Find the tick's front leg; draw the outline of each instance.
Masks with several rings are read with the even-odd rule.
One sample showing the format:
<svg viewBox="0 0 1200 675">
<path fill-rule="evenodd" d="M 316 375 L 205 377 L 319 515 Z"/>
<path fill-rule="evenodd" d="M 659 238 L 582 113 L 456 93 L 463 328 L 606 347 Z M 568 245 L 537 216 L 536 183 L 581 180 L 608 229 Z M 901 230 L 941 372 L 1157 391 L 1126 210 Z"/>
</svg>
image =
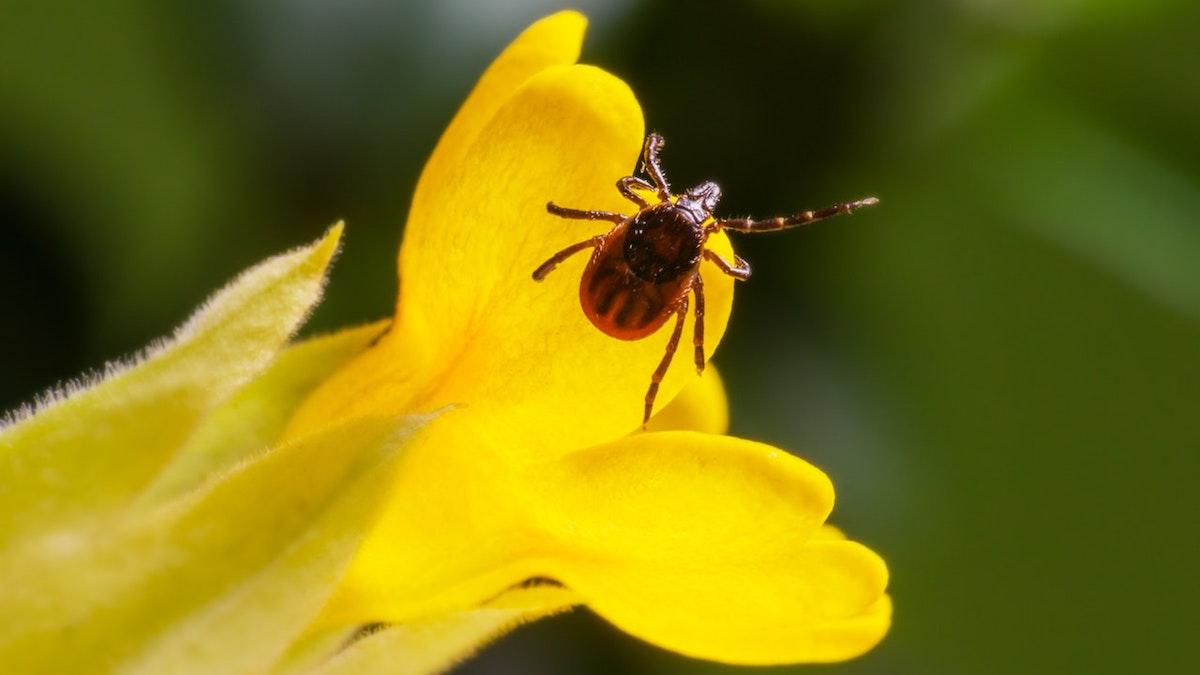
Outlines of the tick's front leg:
<svg viewBox="0 0 1200 675">
<path fill-rule="evenodd" d="M 665 139 L 657 133 L 652 133 L 647 137 L 643 150 L 643 168 L 652 178 L 657 188 L 657 194 L 660 202 L 668 202 L 671 196 L 669 187 L 658 156 L 659 151 L 665 146 Z"/>
<path fill-rule="evenodd" d="M 584 210 L 562 207 L 552 202 L 548 202 L 546 207 L 548 212 L 557 216 L 568 219 L 593 220 L 607 220 L 619 224 L 625 221 L 627 217 L 622 214 L 613 212 L 597 210 Z"/>
<path fill-rule="evenodd" d="M 858 200 L 837 204 L 815 211 L 806 211 L 790 216 L 756 220 L 748 218 L 728 219 L 716 220 L 717 224 L 722 228 L 741 232 L 752 233 L 773 231 L 798 227 L 810 224 L 837 215 L 849 214 L 859 209 L 879 204 L 878 198 L 868 197 Z"/>
<path fill-rule="evenodd" d="M 748 263 L 743 259 L 735 254 L 735 264 L 730 263 L 711 250 L 705 249 L 703 253 L 704 258 L 712 262 L 725 274 L 732 277 L 737 280 L 744 281 L 750 277 L 751 273 L 751 269 Z"/>
<path fill-rule="evenodd" d="M 638 205 L 639 209 L 645 209 L 649 207 L 649 203 L 634 191 L 635 188 L 651 191 L 655 191 L 656 187 L 643 179 L 636 176 L 625 176 L 617 181 L 616 185 L 619 192 L 627 199 Z"/>
</svg>

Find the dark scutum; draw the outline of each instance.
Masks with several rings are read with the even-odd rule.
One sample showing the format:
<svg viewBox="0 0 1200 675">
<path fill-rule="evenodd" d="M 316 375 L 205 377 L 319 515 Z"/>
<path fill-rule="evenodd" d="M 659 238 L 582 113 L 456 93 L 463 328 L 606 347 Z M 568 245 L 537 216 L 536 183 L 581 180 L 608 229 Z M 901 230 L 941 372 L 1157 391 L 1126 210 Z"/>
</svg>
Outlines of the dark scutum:
<svg viewBox="0 0 1200 675">
<path fill-rule="evenodd" d="M 624 246 L 623 255 L 631 270 L 640 278 L 653 283 L 662 283 L 672 281 L 695 271 L 703 251 L 704 231 L 688 212 L 670 203 L 664 203 L 642 211 L 635 217 L 629 227 Z"/>
</svg>

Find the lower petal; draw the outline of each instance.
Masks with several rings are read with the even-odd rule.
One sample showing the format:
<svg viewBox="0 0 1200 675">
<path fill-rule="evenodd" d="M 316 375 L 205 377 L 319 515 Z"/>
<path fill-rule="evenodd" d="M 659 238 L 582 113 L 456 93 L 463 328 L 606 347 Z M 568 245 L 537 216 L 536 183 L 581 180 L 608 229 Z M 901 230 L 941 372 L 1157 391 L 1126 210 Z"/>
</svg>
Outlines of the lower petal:
<svg viewBox="0 0 1200 675">
<path fill-rule="evenodd" d="M 688 655 L 732 663 L 763 664 L 846 659 L 870 648 L 886 633 L 889 615 L 884 594 L 888 573 L 881 559 L 862 545 L 839 538 L 835 530 L 821 526 L 832 505 L 832 489 L 822 472 L 776 448 L 738 439 L 685 432 L 639 434 L 611 444 L 575 453 L 540 471 L 534 484 L 540 490 L 539 525 L 556 548 L 544 571 L 580 594 L 591 608 L 621 628 L 648 641 Z"/>
<path fill-rule="evenodd" d="M 887 573 L 878 557 L 861 545 L 851 542 L 812 542 L 808 545 L 793 543 L 789 557 L 775 555 L 709 570 L 698 560 L 691 569 L 677 564 L 571 562 L 559 575 L 591 609 L 626 632 L 664 648 L 694 657 L 735 664 L 754 665 L 839 661 L 858 656 L 878 644 L 890 626 L 891 602 L 883 593 Z"/>
</svg>

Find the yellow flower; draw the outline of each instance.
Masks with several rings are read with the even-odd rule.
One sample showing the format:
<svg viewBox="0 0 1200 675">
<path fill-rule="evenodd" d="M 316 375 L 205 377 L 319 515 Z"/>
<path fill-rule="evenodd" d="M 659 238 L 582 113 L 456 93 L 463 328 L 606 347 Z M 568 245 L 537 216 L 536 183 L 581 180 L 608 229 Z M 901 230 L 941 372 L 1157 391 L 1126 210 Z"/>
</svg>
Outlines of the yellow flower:
<svg viewBox="0 0 1200 675">
<path fill-rule="evenodd" d="M 594 330 L 577 306 L 578 259 L 541 285 L 528 278 L 534 266 L 589 227 L 546 215 L 546 200 L 620 210 L 613 182 L 633 165 L 643 134 L 641 111 L 626 84 L 597 68 L 575 65 L 585 25 L 581 15 L 565 11 L 533 25 L 492 64 L 439 143 L 418 185 L 400 258 L 401 290 L 395 319 L 289 345 L 290 337 L 319 298 L 342 225 L 314 244 L 262 262 L 219 292 L 173 335 L 141 356 L 0 421 L 0 661 L 12 672 L 277 673 L 437 672 L 521 622 L 582 603 L 633 635 L 683 654 L 745 664 L 840 660 L 862 653 L 881 639 L 891 621 L 885 567 L 876 555 L 823 523 L 832 509 L 833 487 L 821 471 L 773 447 L 725 436 L 725 395 L 715 370 L 696 380 L 690 367 L 673 367 L 659 392 L 665 406 L 642 433 L 639 399 L 648 372 L 662 355 L 663 341 L 618 342 Z M 730 278 L 705 270 L 710 352 L 723 335 L 733 298 Z M 731 258 L 730 242 L 718 234 L 710 246 Z"/>
<path fill-rule="evenodd" d="M 588 224 L 554 218 L 545 212 L 546 201 L 618 211 L 627 210 L 613 185 L 636 161 L 644 133 L 641 109 L 626 84 L 597 67 L 576 64 L 585 23 L 579 14 L 564 11 L 531 25 L 488 69 L 434 150 L 416 189 L 399 261 L 401 289 L 394 321 L 386 335 L 322 384 L 300 408 L 286 435 L 296 440 L 351 420 L 445 410 L 407 446 L 388 505 L 356 557 L 319 623 L 320 628 L 372 622 L 409 626 L 479 621 L 479 609 L 510 608 L 497 620 L 506 623 L 580 602 L 636 637 L 691 656 L 744 664 L 840 660 L 859 654 L 880 640 L 890 621 L 885 565 L 874 553 L 823 525 L 833 505 L 833 487 L 822 472 L 776 448 L 740 439 L 691 431 L 632 433 L 640 425 L 640 394 L 666 340 L 617 341 L 594 329 L 579 309 L 577 284 L 584 257 L 572 259 L 542 285 L 530 282 L 530 271 L 550 254 L 597 231 Z M 715 269 L 705 267 L 709 351 L 721 340 L 730 312 L 733 282 Z M 659 401 L 668 401 L 696 376 L 690 367 L 675 366 L 663 383 Z M 709 244 L 730 259 L 729 241 L 720 233 Z M 481 638 L 500 629 L 488 624 Z"/>
</svg>

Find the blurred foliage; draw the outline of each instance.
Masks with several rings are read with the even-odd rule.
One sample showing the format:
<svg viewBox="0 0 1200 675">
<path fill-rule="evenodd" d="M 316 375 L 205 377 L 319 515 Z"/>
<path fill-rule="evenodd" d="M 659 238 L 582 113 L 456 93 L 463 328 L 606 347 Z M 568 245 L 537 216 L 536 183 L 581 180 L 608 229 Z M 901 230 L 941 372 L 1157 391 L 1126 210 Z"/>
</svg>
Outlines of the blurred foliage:
<svg viewBox="0 0 1200 675">
<path fill-rule="evenodd" d="M 715 177 L 725 189 L 724 214 L 770 215 L 874 193 L 884 200 L 871 212 L 802 232 L 739 240 L 756 276 L 741 288 L 730 334 L 717 356 L 730 389 L 735 432 L 793 449 L 829 471 L 840 491 L 836 522 L 886 555 L 892 567 L 897 611 L 894 632 L 878 650 L 854 663 L 806 670 L 864 673 L 1157 672 L 1196 662 L 1191 645 L 1192 609 L 1199 603 L 1196 480 L 1200 472 L 1200 168 L 1199 5 L 1181 0 L 760 1 L 743 3 L 603 2 L 579 3 L 594 19 L 585 57 L 627 79 L 641 98 L 651 126 L 667 135 L 666 166 L 676 185 Z M 522 26 L 559 3 L 410 0 L 83 3 L 7 0 L 0 13 L 0 353 L 4 354 L 0 404 L 10 408 L 51 383 L 121 354 L 164 332 L 212 287 L 271 252 L 312 238 L 337 217 L 348 219 L 347 246 L 315 325 L 325 328 L 387 315 L 395 293 L 394 255 L 412 186 L 427 152 L 482 67 Z M 726 672 L 637 644 L 582 613 L 525 628 L 463 668 L 463 672 Z"/>
</svg>

